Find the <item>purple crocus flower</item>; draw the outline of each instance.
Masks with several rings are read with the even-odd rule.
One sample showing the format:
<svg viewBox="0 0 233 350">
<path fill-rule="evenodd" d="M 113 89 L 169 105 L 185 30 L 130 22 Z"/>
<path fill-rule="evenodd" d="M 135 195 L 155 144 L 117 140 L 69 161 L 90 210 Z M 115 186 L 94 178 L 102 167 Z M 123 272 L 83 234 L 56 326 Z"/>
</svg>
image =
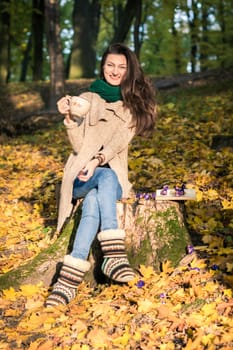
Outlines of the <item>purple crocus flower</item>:
<svg viewBox="0 0 233 350">
<path fill-rule="evenodd" d="M 161 195 L 167 195 L 167 192 L 169 187 L 170 186 L 166 185 L 164 186 L 163 187 L 163 188 L 160 192 Z"/>
</svg>

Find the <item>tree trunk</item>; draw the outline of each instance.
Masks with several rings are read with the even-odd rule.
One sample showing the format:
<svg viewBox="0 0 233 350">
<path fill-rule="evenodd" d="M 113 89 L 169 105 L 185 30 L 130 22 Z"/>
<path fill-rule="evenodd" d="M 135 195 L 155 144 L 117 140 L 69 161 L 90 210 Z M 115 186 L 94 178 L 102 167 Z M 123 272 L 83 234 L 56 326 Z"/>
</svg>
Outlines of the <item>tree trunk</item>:
<svg viewBox="0 0 233 350">
<path fill-rule="evenodd" d="M 191 7 L 187 9 L 187 13 L 189 25 L 190 33 L 190 55 L 191 71 L 192 73 L 196 72 L 197 59 L 198 41 L 198 11 L 197 2 L 194 0 L 192 0 L 190 6 Z"/>
<path fill-rule="evenodd" d="M 118 25 L 115 29 L 115 32 L 113 37 L 111 41 L 112 43 L 119 42 L 123 42 L 125 41 L 130 29 L 132 22 L 138 11 L 138 7 L 139 9 L 141 5 L 141 0 L 127 0 L 124 10 L 119 19 Z"/>
<path fill-rule="evenodd" d="M 202 32 L 200 46 L 200 68 L 202 72 L 208 70 L 208 44 L 209 46 L 208 39 L 208 23 L 209 11 L 210 7 L 209 4 L 206 4 L 206 1 L 202 1 L 201 18 L 201 24 Z"/>
<path fill-rule="evenodd" d="M 134 30 L 133 35 L 134 33 L 134 43 L 135 53 L 138 58 L 140 57 L 140 50 L 143 43 L 144 29 L 143 30 L 142 15 L 142 2 L 141 0 L 136 3 L 137 8 L 136 9 L 136 13 L 134 26 Z"/>
<path fill-rule="evenodd" d="M 10 50 L 10 15 L 9 11 L 10 5 L 10 1 L 8 0 L 3 0 L 1 1 L 0 2 L 0 17 L 1 15 L 0 24 L 0 36 L 1 40 L 0 49 L 0 83 L 6 83 L 8 82 L 10 73 L 9 74 Z"/>
<path fill-rule="evenodd" d="M 152 265 L 155 269 L 159 270 L 161 262 L 166 260 L 170 260 L 174 266 L 177 265 L 182 256 L 185 254 L 186 248 L 190 241 L 184 222 L 183 207 L 181 203 L 174 201 L 166 201 L 144 200 L 130 204 L 118 203 L 118 218 L 120 227 L 126 230 L 126 245 L 130 260 L 134 267 L 140 264 Z"/>
<path fill-rule="evenodd" d="M 99 0 L 85 1 L 87 0 L 76 0 L 74 5 L 73 16 L 73 25 L 74 29 L 73 46 L 71 54 L 70 62 L 69 77 L 70 79 L 85 78 L 92 78 L 95 76 L 96 60 L 96 43 L 98 35 L 100 22 L 100 10 L 101 6 Z"/>
<path fill-rule="evenodd" d="M 43 76 L 43 49 L 44 27 L 44 16 L 45 6 L 44 0 L 33 0 L 32 24 L 32 30 L 33 52 L 33 69 L 32 73 L 33 77 L 33 81 L 35 81 L 42 80 Z"/>
<path fill-rule="evenodd" d="M 25 82 L 27 77 L 27 72 L 31 57 L 32 39 L 31 33 L 30 36 L 28 38 L 27 47 L 26 45 L 26 50 L 24 52 L 23 59 L 21 65 L 21 71 L 20 78 L 20 82 Z"/>
<path fill-rule="evenodd" d="M 173 54 L 175 66 L 175 70 L 176 74 L 180 74 L 181 70 L 181 65 L 182 67 L 181 60 L 181 48 L 179 36 L 179 33 L 176 28 L 175 17 L 176 3 L 173 3 L 171 9 L 170 18 L 171 16 L 171 31 L 173 38 L 173 45 L 174 49 Z"/>
<path fill-rule="evenodd" d="M 64 65 L 62 51 L 60 36 L 59 11 L 59 5 L 57 0 L 45 0 L 45 11 L 47 23 L 46 22 L 47 31 L 47 35 L 48 47 L 50 59 L 50 91 L 49 110 L 56 110 L 56 103 L 59 97 L 61 97 L 64 93 Z"/>
<path fill-rule="evenodd" d="M 147 200 L 134 201 L 130 202 L 119 202 L 117 205 L 119 227 L 126 230 L 126 248 L 131 265 L 136 269 L 142 264 L 152 266 L 158 271 L 162 262 L 170 260 L 175 267 L 186 253 L 186 247 L 190 242 L 190 238 L 186 229 L 184 221 L 183 207 L 180 202 L 172 201 L 161 201 Z M 2 288 L 16 287 L 22 284 L 37 283 L 41 281 L 47 286 L 53 283 L 56 277 L 56 273 L 61 265 L 64 255 L 70 252 L 74 236 L 81 212 L 81 204 L 73 217 L 64 229 L 61 235 L 53 242 L 49 248 L 42 252 L 28 264 L 13 271 L 7 273 L 0 278 L 0 284 Z M 107 282 L 101 271 L 101 265 L 103 258 L 98 240 L 96 239 L 93 244 L 89 259 L 92 264 L 92 270 L 86 275 L 86 280 L 90 282 L 93 286 L 97 283 Z"/>
</svg>

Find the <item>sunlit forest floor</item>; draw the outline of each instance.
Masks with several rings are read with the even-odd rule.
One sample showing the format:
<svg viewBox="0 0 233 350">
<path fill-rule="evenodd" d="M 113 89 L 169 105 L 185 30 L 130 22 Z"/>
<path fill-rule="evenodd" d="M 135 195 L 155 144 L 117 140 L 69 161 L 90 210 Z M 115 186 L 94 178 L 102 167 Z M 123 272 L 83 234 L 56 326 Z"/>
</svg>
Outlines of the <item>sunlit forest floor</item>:
<svg viewBox="0 0 233 350">
<path fill-rule="evenodd" d="M 1 291 L 0 302 L 0 349 L 28 349 L 32 350 L 69 349 L 73 350 L 122 349 L 132 350 L 151 349 L 171 350 L 176 349 L 217 349 L 228 350 L 233 349 L 233 211 L 233 154 L 232 150 L 233 100 L 232 79 L 224 82 L 213 82 L 207 85 L 188 86 L 158 93 L 160 110 L 157 128 L 152 139 L 135 138 L 130 148 L 129 162 L 130 179 L 135 185 L 135 191 L 152 192 L 165 185 L 172 187 L 184 183 L 187 187 L 196 189 L 197 200 L 185 202 L 186 221 L 193 243 L 193 248 L 198 257 L 188 266 L 173 269 L 168 262 L 164 264 L 160 273 L 153 271 L 150 266 L 140 266 L 142 284 L 135 281 L 126 286 L 112 285 L 101 285 L 94 289 L 83 282 L 79 287 L 77 297 L 69 306 L 46 310 L 43 306 L 48 290 L 42 285 L 23 285 L 17 290 L 12 287 Z M 21 134 L 13 138 L 3 138 L 0 153 L 1 198 L 0 241 L 0 273 L 3 274 L 24 264 L 50 245 L 50 234 L 54 230 L 57 216 L 56 189 L 61 179 L 64 162 L 70 150 L 62 122 L 60 121 Z"/>
</svg>

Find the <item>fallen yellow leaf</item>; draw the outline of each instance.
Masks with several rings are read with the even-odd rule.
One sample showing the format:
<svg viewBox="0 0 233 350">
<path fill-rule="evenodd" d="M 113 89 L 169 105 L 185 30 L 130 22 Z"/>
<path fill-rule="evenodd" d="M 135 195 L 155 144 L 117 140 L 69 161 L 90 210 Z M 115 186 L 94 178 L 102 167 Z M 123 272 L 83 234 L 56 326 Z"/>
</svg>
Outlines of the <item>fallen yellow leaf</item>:
<svg viewBox="0 0 233 350">
<path fill-rule="evenodd" d="M 143 313 L 145 313 L 150 311 L 156 307 L 156 304 L 152 302 L 149 300 L 140 300 L 137 302 L 138 306 L 138 312 Z"/>
<path fill-rule="evenodd" d="M 12 316 L 10 317 L 14 316 L 16 317 L 20 315 L 21 314 L 21 310 L 15 309 L 9 309 L 5 310 L 4 316 L 8 317 Z"/>
<path fill-rule="evenodd" d="M 110 344 L 109 342 L 109 338 L 107 334 L 104 329 L 99 328 L 95 328 L 89 332 L 87 336 L 87 339 L 91 341 L 91 345 L 92 344 L 94 348 L 102 349 L 106 349 L 106 347 Z"/>
<path fill-rule="evenodd" d="M 14 301 L 15 301 L 18 296 L 18 294 L 15 290 L 14 288 L 10 287 L 9 289 L 5 290 L 3 290 L 4 299 L 5 298 L 9 300 Z"/>
<path fill-rule="evenodd" d="M 174 267 L 172 267 L 171 262 L 172 261 L 166 261 L 162 263 L 162 270 L 165 274 L 169 274 L 173 272 L 174 271 Z"/>
<path fill-rule="evenodd" d="M 40 345 L 39 346 L 37 349 L 38 350 L 54 350 L 54 345 L 52 340 L 49 340 Z"/>
<path fill-rule="evenodd" d="M 40 293 L 41 288 L 42 284 L 43 283 L 40 283 L 36 285 L 22 285 L 20 288 L 21 291 L 23 296 L 24 296 L 28 297 L 33 296 Z"/>
<path fill-rule="evenodd" d="M 113 344 L 115 345 L 119 345 L 126 346 L 131 338 L 131 334 L 127 332 L 126 331 L 123 335 L 117 338 L 113 339 Z"/>
<path fill-rule="evenodd" d="M 144 277 L 146 279 L 148 279 L 155 274 L 155 272 L 152 266 L 145 267 L 147 266 L 144 265 L 140 265 L 140 269 L 139 269 L 141 273 Z"/>
</svg>

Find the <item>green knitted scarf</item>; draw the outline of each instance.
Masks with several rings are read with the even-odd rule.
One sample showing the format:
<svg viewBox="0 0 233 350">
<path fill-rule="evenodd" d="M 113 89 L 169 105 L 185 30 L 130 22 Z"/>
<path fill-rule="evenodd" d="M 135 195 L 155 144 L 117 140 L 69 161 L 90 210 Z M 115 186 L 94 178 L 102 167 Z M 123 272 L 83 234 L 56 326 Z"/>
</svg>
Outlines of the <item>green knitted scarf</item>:
<svg viewBox="0 0 233 350">
<path fill-rule="evenodd" d="M 97 79 L 99 80 L 95 80 L 90 86 L 89 91 L 99 94 L 99 96 L 108 102 L 115 102 L 119 100 L 122 100 L 121 90 L 120 86 L 113 86 L 104 81 L 105 80 Z"/>
</svg>

